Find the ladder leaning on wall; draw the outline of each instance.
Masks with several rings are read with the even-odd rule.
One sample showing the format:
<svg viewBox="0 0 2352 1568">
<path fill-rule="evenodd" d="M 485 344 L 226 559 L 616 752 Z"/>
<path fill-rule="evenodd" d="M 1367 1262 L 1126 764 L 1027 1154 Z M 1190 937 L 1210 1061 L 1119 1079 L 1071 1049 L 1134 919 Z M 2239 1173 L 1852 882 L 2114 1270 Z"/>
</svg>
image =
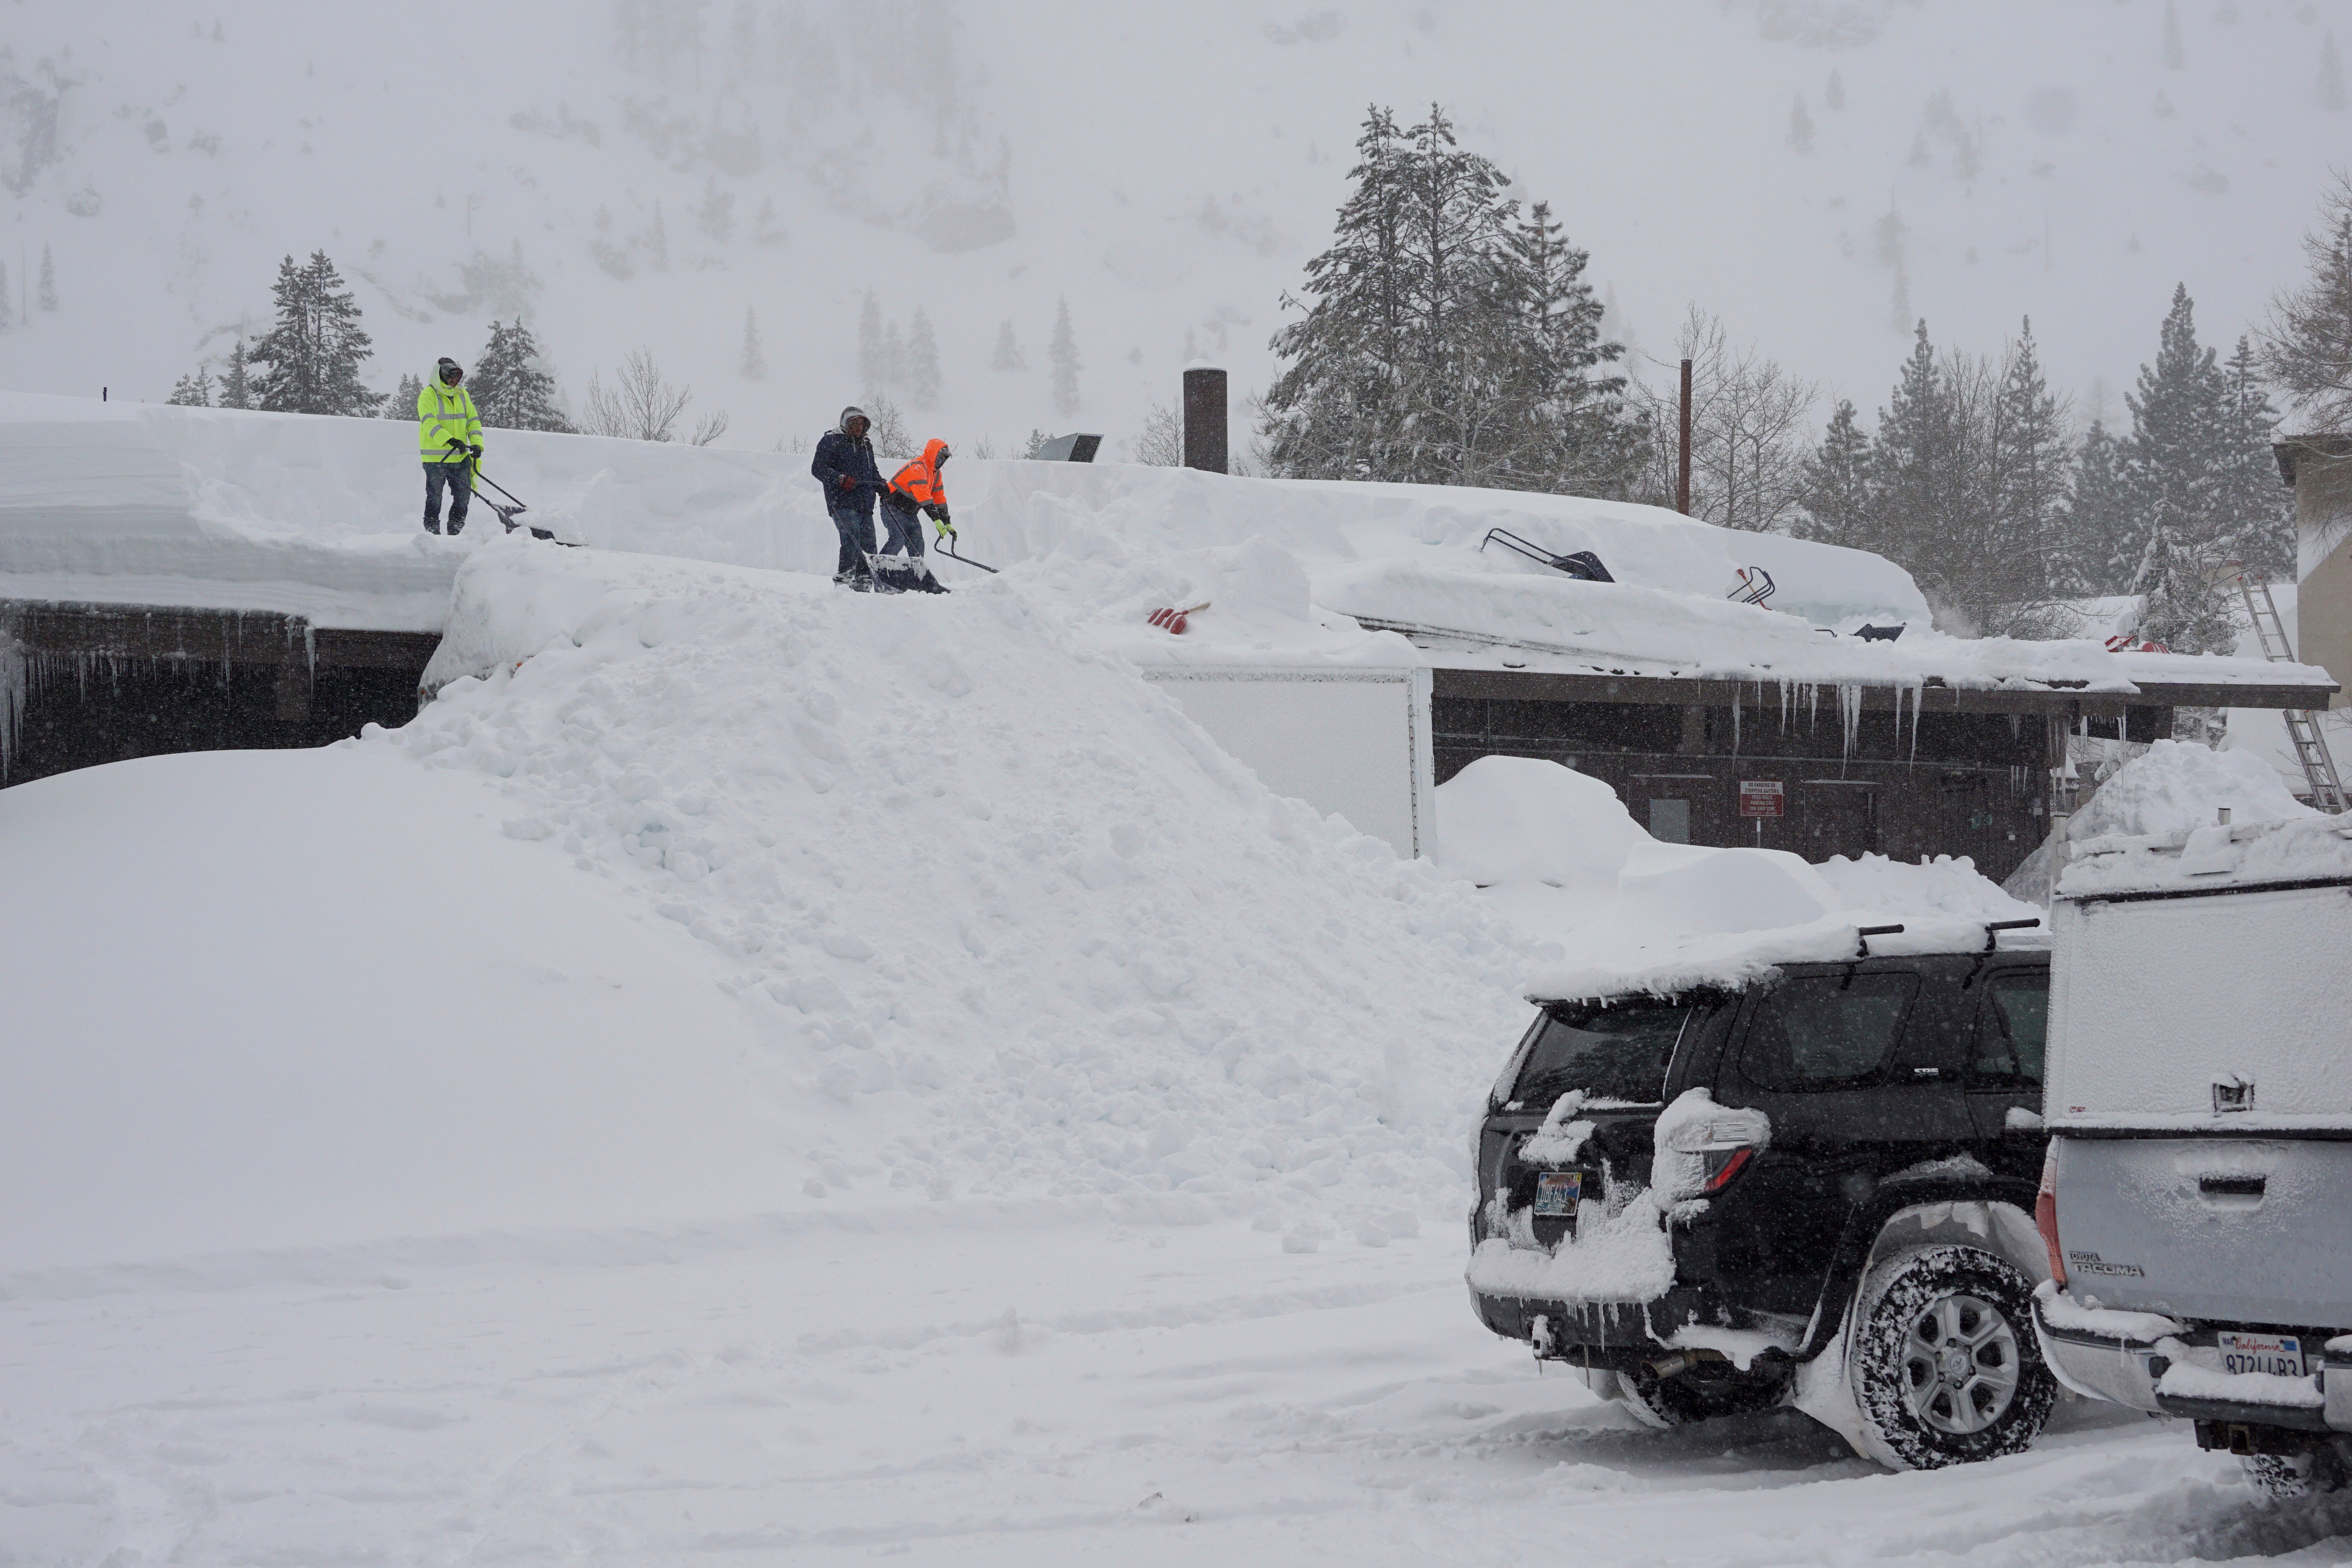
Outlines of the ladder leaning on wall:
<svg viewBox="0 0 2352 1568">
<path fill-rule="evenodd" d="M 2340 814 L 2348 808 L 2345 791 L 2314 710 L 2286 710 L 2282 711 L 2287 732 L 2312 792 L 2314 803 L 2323 812 Z M 2234 574 L 2238 588 L 2265 658 L 2274 662 L 2294 662 L 2294 653 L 2267 584 L 2252 579 L 2241 563 L 2231 563 L 2228 570 Z"/>
</svg>

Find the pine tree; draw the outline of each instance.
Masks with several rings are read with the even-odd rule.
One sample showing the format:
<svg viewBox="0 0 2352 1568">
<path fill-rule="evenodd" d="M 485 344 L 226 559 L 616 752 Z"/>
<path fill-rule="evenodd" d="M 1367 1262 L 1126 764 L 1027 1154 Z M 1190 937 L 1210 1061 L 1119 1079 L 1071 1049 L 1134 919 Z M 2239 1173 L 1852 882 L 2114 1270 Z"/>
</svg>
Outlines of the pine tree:
<svg viewBox="0 0 2352 1568">
<path fill-rule="evenodd" d="M 2184 58 L 2181 31 L 2175 0 L 2166 0 L 2163 20 L 2162 62 L 2168 68 L 2178 70 L 2183 68 Z"/>
<path fill-rule="evenodd" d="M 2310 275 L 2303 287 L 2278 297 L 2263 331 L 2262 363 L 2268 376 L 2294 398 L 2298 413 L 2317 428 L 2340 430 L 2352 426 L 2352 176 L 2341 176 L 2323 199 L 2320 225 L 2305 235 L 2303 243 Z"/>
<path fill-rule="evenodd" d="M 2230 554 L 2263 581 L 2291 580 L 2294 574 L 2296 543 L 2291 495 L 2281 482 L 2272 447 L 2280 420 L 2262 382 L 2252 340 L 2242 335 L 2230 360 L 2224 363 L 2224 433 L 2219 540 Z"/>
<path fill-rule="evenodd" d="M 1985 572 L 1979 582 L 1980 626 L 1999 623 L 2014 629 L 2020 617 L 2050 595 L 2072 458 L 2064 407 L 2049 387 L 2038 362 L 2029 318 L 2010 350 L 1993 407 L 1990 440 L 1990 531 L 1979 544 Z"/>
<path fill-rule="evenodd" d="M 2158 353 L 2153 365 L 2142 365 L 2135 391 L 2126 398 L 2135 424 L 2123 465 L 2125 486 L 2131 504 L 2138 550 L 2130 591 L 2148 596 L 2141 633 L 2184 653 L 2227 649 L 2234 637 L 2221 637 L 2215 627 L 2228 621 L 2214 578 L 2229 548 L 2222 510 L 2229 427 L 2225 384 L 2213 350 L 2198 345 L 2192 303 L 2183 284 L 2177 289 L 2161 330 Z"/>
<path fill-rule="evenodd" d="M 2341 59 L 2333 32 L 2330 28 L 2324 36 L 2316 87 L 2319 104 L 2326 110 L 2340 111 L 2347 106 Z"/>
<path fill-rule="evenodd" d="M 253 407 L 252 394 L 247 370 L 247 353 L 245 339 L 240 335 L 236 341 L 222 382 L 218 406 L 247 411 Z"/>
<path fill-rule="evenodd" d="M 740 374 L 745 379 L 756 381 L 765 378 L 766 367 L 756 321 L 755 308 L 747 306 Z"/>
<path fill-rule="evenodd" d="M 2073 596 L 2118 595 L 2128 591 L 2137 559 L 2122 559 L 2130 528 L 2130 505 L 2122 478 L 2123 444 L 2095 418 L 2076 451 L 2067 502 L 2060 520 L 2058 546 L 2052 568 L 2055 592 Z"/>
<path fill-rule="evenodd" d="M 403 373 L 395 390 L 385 401 L 380 416 L 386 420 L 419 422 L 417 405 L 425 385 L 421 377 L 410 373 Z"/>
<path fill-rule="evenodd" d="M 1017 342 L 1011 321 L 1007 319 L 1001 323 L 999 335 L 992 361 L 992 369 L 998 372 L 1015 372 L 1027 369 L 1025 357 Z"/>
<path fill-rule="evenodd" d="M 58 309 L 59 302 L 50 247 L 46 242 L 43 247 L 38 279 L 37 299 L 39 308 L 45 312 L 54 312 Z"/>
<path fill-rule="evenodd" d="M 942 390 L 939 351 L 931 323 L 926 312 L 919 306 L 914 314 L 905 351 L 904 382 L 909 402 L 919 411 L 936 408 Z"/>
<path fill-rule="evenodd" d="M 299 268 L 290 255 L 285 258 L 273 291 L 276 311 L 275 327 L 246 353 L 248 362 L 270 366 L 253 380 L 253 394 L 264 410 L 362 416 L 373 414 L 383 396 L 369 391 L 359 380 L 360 364 L 372 353 L 372 340 L 360 325 L 361 310 L 328 256 L 320 249 Z"/>
<path fill-rule="evenodd" d="M 1802 96 L 1799 95 L 1792 101 L 1787 142 L 1800 153 L 1809 153 L 1812 149 L 1814 135 L 1814 123 L 1805 106 Z"/>
<path fill-rule="evenodd" d="M 1048 355 L 1052 376 L 1053 402 L 1056 411 L 1065 416 L 1075 414 L 1080 406 L 1077 375 L 1081 366 L 1066 300 L 1065 297 L 1059 303 L 1055 327 L 1049 347 Z"/>
<path fill-rule="evenodd" d="M 1845 91 L 1841 73 L 1833 68 L 1828 79 L 1824 92 L 1824 102 L 1832 110 L 1841 110 L 1846 106 Z"/>
<path fill-rule="evenodd" d="M 493 427 L 566 432 L 572 428 L 557 405 L 554 378 L 542 366 L 540 348 L 526 324 L 519 319 L 511 324 L 491 323 L 490 335 L 468 381 L 484 425 Z"/>
<path fill-rule="evenodd" d="M 1801 499 L 1809 521 L 1802 531 L 1805 537 L 1843 544 L 1853 544 L 1867 535 L 1873 500 L 1870 489 L 1869 438 L 1861 429 L 1854 405 L 1848 399 L 1838 400 L 1821 445 L 1806 460 L 1802 472 Z"/>
<path fill-rule="evenodd" d="M 1350 193 L 1339 212 L 1332 246 L 1307 264 L 1307 290 L 1315 300 L 1272 341 L 1286 367 L 1262 402 L 1259 437 L 1270 470 L 1286 476 L 1489 485 L 1620 495 L 1639 466 L 1643 429 L 1625 406 L 1623 377 L 1597 374 L 1623 352 L 1600 336 L 1602 308 L 1581 276 L 1589 258 L 1563 238 L 1547 206 L 1522 216 L 1493 163 L 1459 146 L 1444 111 L 1433 106 L 1426 121 L 1401 133 L 1388 110 L 1373 108 L 1360 130 Z"/>
<path fill-rule="evenodd" d="M 734 195 L 719 187 L 715 175 L 709 176 L 703 199 L 698 216 L 698 225 L 706 235 L 723 245 L 729 241 L 732 234 Z"/>
<path fill-rule="evenodd" d="M 213 383 L 207 369 L 201 365 L 195 372 L 179 378 L 167 400 L 169 405 L 205 407 L 212 406 Z"/>
<path fill-rule="evenodd" d="M 876 294 L 869 289 L 861 306 L 858 331 L 858 342 L 861 384 L 867 393 L 880 391 L 887 383 L 887 368 L 883 359 L 883 331 L 880 310 Z"/>
</svg>

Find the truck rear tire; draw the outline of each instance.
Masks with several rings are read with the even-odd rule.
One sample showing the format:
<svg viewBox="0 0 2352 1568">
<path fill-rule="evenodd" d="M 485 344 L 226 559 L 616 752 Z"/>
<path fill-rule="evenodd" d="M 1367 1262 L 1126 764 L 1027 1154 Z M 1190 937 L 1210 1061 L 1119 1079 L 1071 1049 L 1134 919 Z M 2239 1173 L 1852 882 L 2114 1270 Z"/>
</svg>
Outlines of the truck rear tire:
<svg viewBox="0 0 2352 1568">
<path fill-rule="evenodd" d="M 2241 1466 L 2250 1484 L 2269 1497 L 2284 1500 L 2341 1490 L 2347 1486 L 2347 1471 L 2342 1458 L 2333 1444 L 2324 1444 L 2310 1450 L 2294 1455 L 2258 1455 L 2241 1458 Z"/>
<path fill-rule="evenodd" d="M 2042 1361 L 2029 1315 L 2032 1283 L 2021 1271 L 1997 1255 L 1965 1245 L 1937 1245 L 1895 1255 L 1873 1268 L 1858 1294 L 1846 1374 L 1868 1455 L 1892 1469 L 1927 1469 L 2021 1452 L 2038 1437 L 2055 1399 L 2056 1381 Z"/>
</svg>

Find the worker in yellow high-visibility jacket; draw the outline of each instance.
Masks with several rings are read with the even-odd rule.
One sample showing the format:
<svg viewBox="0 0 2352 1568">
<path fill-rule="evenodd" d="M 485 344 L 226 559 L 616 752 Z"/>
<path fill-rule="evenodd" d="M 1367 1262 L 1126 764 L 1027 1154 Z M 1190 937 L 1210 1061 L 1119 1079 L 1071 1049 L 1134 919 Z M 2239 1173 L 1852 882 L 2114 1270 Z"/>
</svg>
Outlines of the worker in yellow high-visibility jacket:
<svg viewBox="0 0 2352 1568">
<path fill-rule="evenodd" d="M 438 360 L 433 375 L 418 394 L 419 445 L 426 483 L 424 524 L 428 532 L 441 533 L 442 491 L 448 489 L 450 500 L 446 533 L 456 536 L 462 531 L 469 504 L 475 468 L 482 454 L 482 424 L 471 394 L 462 385 L 464 373 L 459 363 L 446 356 Z"/>
</svg>

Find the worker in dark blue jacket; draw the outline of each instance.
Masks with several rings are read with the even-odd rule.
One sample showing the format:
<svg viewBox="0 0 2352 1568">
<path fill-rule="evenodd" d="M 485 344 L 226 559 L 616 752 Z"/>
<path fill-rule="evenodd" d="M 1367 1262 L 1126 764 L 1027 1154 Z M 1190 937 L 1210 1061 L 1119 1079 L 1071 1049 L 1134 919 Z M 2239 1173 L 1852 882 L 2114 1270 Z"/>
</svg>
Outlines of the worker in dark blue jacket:
<svg viewBox="0 0 2352 1568">
<path fill-rule="evenodd" d="M 836 429 L 825 434 L 818 442 L 810 470 L 824 489 L 824 500 L 841 542 L 835 582 L 862 592 L 872 591 L 871 560 L 876 548 L 875 510 L 877 497 L 885 487 L 867 435 L 870 420 L 855 405 L 844 408 Z"/>
</svg>

